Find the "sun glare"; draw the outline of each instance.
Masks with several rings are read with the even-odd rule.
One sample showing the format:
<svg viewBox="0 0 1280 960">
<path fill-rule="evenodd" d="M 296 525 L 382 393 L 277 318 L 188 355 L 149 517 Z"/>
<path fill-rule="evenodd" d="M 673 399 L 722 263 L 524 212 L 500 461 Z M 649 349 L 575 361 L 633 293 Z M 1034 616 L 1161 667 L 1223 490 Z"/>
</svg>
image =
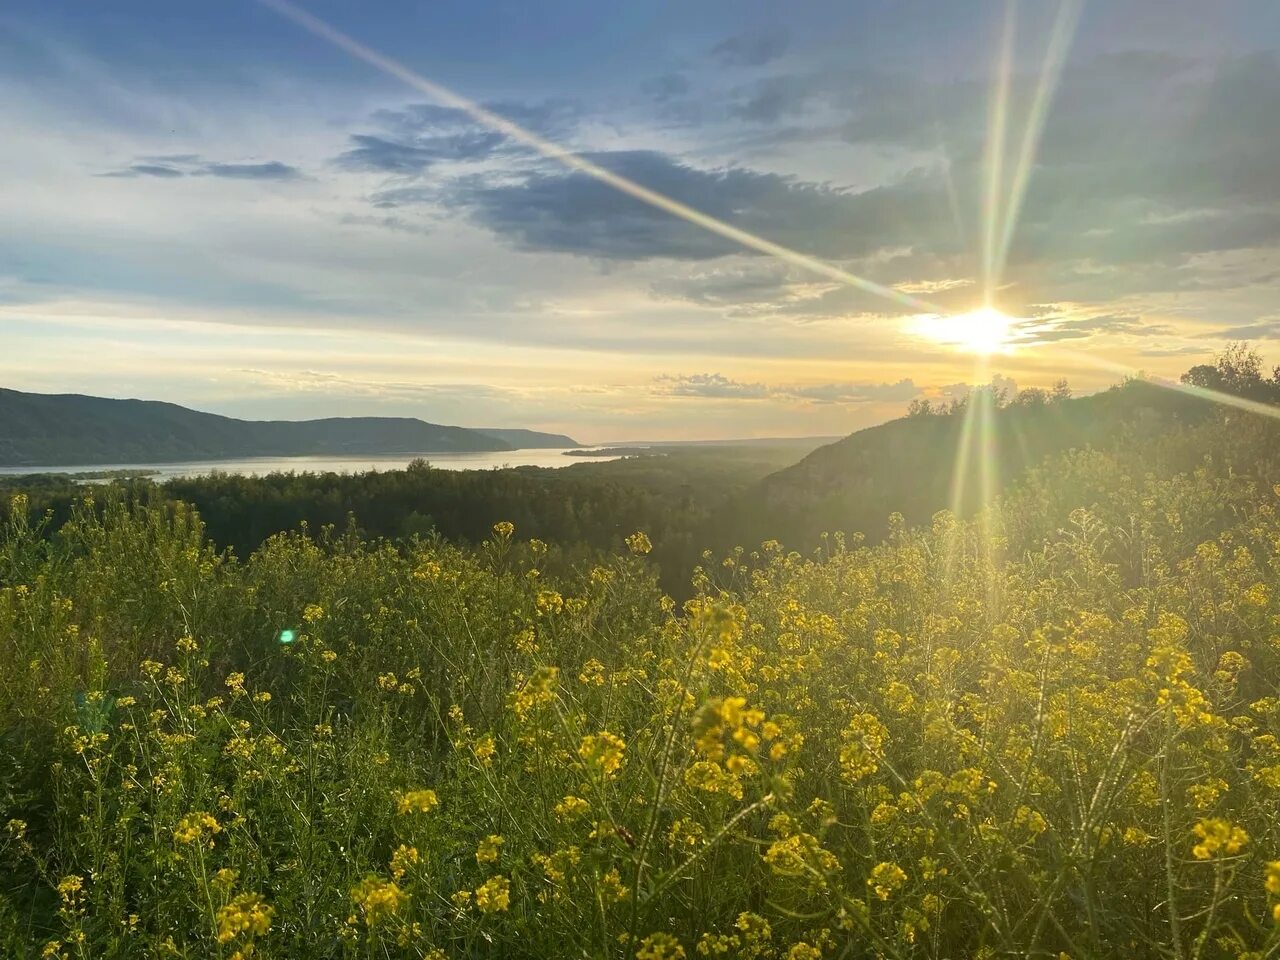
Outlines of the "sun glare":
<svg viewBox="0 0 1280 960">
<path fill-rule="evenodd" d="M 951 346 L 966 352 L 985 355 L 1007 351 L 1011 345 L 1014 319 L 992 307 L 983 307 L 967 313 L 948 316 L 930 315 L 917 318 L 913 324 L 914 332 L 935 342 Z"/>
</svg>

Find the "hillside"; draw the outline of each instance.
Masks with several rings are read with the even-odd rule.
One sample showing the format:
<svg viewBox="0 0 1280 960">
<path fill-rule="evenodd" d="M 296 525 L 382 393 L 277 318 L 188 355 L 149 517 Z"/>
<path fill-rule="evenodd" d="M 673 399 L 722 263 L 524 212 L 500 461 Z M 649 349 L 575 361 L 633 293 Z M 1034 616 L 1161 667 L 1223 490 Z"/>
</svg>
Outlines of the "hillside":
<svg viewBox="0 0 1280 960">
<path fill-rule="evenodd" d="M 910 416 L 860 431 L 814 451 L 794 465 L 770 475 L 726 503 L 708 528 L 708 540 L 723 545 L 778 539 L 795 549 L 811 547 L 824 531 L 862 532 L 875 541 L 886 532 L 889 514 L 901 513 L 908 524 L 926 523 L 939 510 L 955 507 L 967 515 L 982 501 L 984 486 L 996 494 L 1052 454 L 1076 448 L 1093 447 L 1110 449 L 1132 437 L 1156 435 L 1176 425 L 1200 422 L 1215 409 L 1210 402 L 1144 382 L 1134 381 L 1094 395 L 1042 403 L 1012 404 L 969 417 L 963 412 Z"/>
<path fill-rule="evenodd" d="M 574 448 L 582 446 L 571 437 L 563 434 L 555 434 L 519 428 L 476 428 L 476 432 L 493 437 L 517 449 L 547 449 Z"/>
<path fill-rule="evenodd" d="M 489 432 L 435 424 L 412 418 L 363 417 L 294 421 L 247 421 L 191 410 L 171 403 L 137 400 L 119 400 L 77 395 L 43 395 L 0 389 L 0 466 L 87 464 L 178 461 L 265 456 L 405 454 L 510 450 L 527 444 L 515 442 L 515 434 L 541 445 L 575 445 L 570 439 L 527 431 L 513 431 L 511 440 Z"/>
</svg>

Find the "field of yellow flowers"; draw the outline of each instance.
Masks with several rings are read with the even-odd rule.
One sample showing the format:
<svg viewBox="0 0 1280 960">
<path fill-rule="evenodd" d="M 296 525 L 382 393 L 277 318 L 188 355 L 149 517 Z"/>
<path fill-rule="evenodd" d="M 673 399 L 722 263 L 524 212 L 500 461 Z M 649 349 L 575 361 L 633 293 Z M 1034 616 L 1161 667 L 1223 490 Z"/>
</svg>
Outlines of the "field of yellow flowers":
<svg viewBox="0 0 1280 960">
<path fill-rule="evenodd" d="M 1265 485 L 1203 476 L 1132 482 L 1081 454 L 1054 483 L 966 523 L 941 513 L 927 530 L 896 529 L 882 546 L 830 538 L 820 554 L 802 557 L 771 544 L 707 561 L 684 603 L 661 595 L 642 532 L 619 542 L 615 559 L 558 579 L 541 572 L 547 547 L 503 523 L 474 551 L 427 540 L 393 546 L 335 534 L 278 536 L 243 561 L 212 550 L 191 510 L 170 504 L 86 503 L 54 538 L 18 508 L 0 538 L 0 955 L 18 958 L 393 958 L 500 957 L 721 958 L 1272 957 L 1280 954 L 1280 498 Z M 1089 475 L 1109 494 L 1069 503 Z"/>
</svg>

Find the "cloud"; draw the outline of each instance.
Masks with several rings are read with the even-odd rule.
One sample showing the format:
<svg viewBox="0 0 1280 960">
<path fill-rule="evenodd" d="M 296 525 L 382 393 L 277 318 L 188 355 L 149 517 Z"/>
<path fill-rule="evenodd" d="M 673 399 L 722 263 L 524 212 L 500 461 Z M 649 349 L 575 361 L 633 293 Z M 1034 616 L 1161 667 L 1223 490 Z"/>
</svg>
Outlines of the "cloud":
<svg viewBox="0 0 1280 960">
<path fill-rule="evenodd" d="M 745 90 L 745 99 L 730 105 L 730 115 L 753 123 L 773 124 L 784 118 L 801 114 L 807 103 L 818 91 L 812 77 L 793 75 L 781 75 L 763 78 Z"/>
<path fill-rule="evenodd" d="M 1201 334 L 1202 338 L 1229 340 L 1263 340 L 1280 339 L 1280 317 L 1261 318 L 1254 322 L 1221 329 Z"/>
<path fill-rule="evenodd" d="M 1124 314 L 1101 314 L 1093 316 L 1074 318 L 1049 317 L 1025 321 L 1020 324 L 1018 332 L 1034 343 L 1042 343 L 1091 338 L 1097 335 L 1121 334 L 1136 337 L 1168 336 L 1176 331 L 1167 324 L 1144 322 L 1140 316 Z"/>
<path fill-rule="evenodd" d="M 504 135 L 479 123 L 465 110 L 420 102 L 396 110 L 386 109 L 373 112 L 369 121 L 382 132 L 353 134 L 350 138 L 351 147 L 335 159 L 336 165 L 346 170 L 363 171 L 399 176 L 415 176 L 440 163 L 477 161 L 495 156 L 525 154 L 529 149 Z M 558 139 L 570 132 L 580 117 L 580 106 L 568 100 L 550 100 L 537 103 L 502 101 L 485 104 L 486 109 L 542 136 Z"/>
<path fill-rule="evenodd" d="M 277 161 L 271 161 L 260 163 L 209 163 L 191 173 L 195 176 L 210 176 L 230 179 L 271 180 L 281 181 L 301 179 L 302 173 L 297 167 Z"/>
<path fill-rule="evenodd" d="M 381 136 L 358 134 L 350 137 L 354 146 L 336 159 L 338 165 L 349 170 L 369 171 L 397 175 L 419 174 L 441 161 L 463 161 L 481 159 L 489 156 L 506 143 L 506 136 L 495 132 L 478 130 L 444 136 L 418 138 L 408 142 L 392 140 Z"/>
<path fill-rule="evenodd" d="M 141 177 L 176 178 L 184 176 L 183 171 L 164 165 L 149 163 L 141 163 L 132 165 L 125 169 L 103 173 L 98 176 L 113 178 L 132 178 Z"/>
<path fill-rule="evenodd" d="M 690 80 L 684 74 L 677 72 L 670 72 L 647 81 L 642 89 L 657 102 L 664 103 L 687 94 L 691 88 Z"/>
<path fill-rule="evenodd" d="M 139 158 L 140 162 L 135 163 L 126 168 L 97 175 L 112 178 L 125 178 L 148 177 L 172 179 L 188 176 L 204 176 L 228 179 L 285 181 L 301 179 L 303 175 L 299 168 L 279 161 L 271 161 L 255 163 L 232 163 L 203 160 L 199 155 L 183 154 Z"/>
<path fill-rule="evenodd" d="M 902 402 L 918 396 L 921 392 L 911 379 L 903 379 L 895 383 L 833 383 L 813 385 L 770 386 L 763 383 L 735 381 L 716 372 L 688 375 L 664 375 L 655 379 L 656 391 L 663 396 L 684 398 L 799 401 L 822 404 L 858 404 L 870 402 Z"/>
<path fill-rule="evenodd" d="M 746 230 L 807 253 L 834 259 L 861 255 L 913 235 L 913 221 L 932 216 L 936 205 L 946 203 L 940 184 L 931 186 L 911 172 L 895 186 L 892 197 L 880 188 L 858 193 L 738 167 L 705 170 L 658 151 L 636 150 L 585 153 L 589 160 L 673 199 Z M 742 251 L 741 246 L 639 201 L 584 173 L 541 167 L 516 180 L 474 178 L 455 184 L 447 201 L 479 223 L 524 249 L 556 251 L 609 260 L 638 261 L 658 258 L 704 260 Z"/>
<path fill-rule="evenodd" d="M 774 61 L 784 53 L 789 43 L 789 33 L 783 28 L 776 26 L 745 31 L 726 38 L 712 48 L 711 53 L 721 64 L 734 67 L 759 67 Z"/>
</svg>

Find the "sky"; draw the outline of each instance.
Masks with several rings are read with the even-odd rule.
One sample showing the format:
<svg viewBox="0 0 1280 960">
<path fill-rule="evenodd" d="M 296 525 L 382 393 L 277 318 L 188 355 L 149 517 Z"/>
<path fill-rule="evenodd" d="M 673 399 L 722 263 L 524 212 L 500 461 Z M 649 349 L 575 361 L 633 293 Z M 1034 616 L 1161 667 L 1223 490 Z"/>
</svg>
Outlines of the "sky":
<svg viewBox="0 0 1280 960">
<path fill-rule="evenodd" d="M 364 46 L 380 67 L 263 0 L 192 4 L 160 0 L 8 0 L 0 13 L 0 384 L 14 389 L 164 400 L 251 419 L 388 414 L 468 426 L 528 427 L 569 433 L 584 441 L 842 434 L 900 415 L 912 400 L 953 395 L 975 381 L 1045 387 L 1064 376 L 1078 393 L 1101 389 L 1136 371 L 1170 378 L 1243 338 L 1270 357 L 1280 325 L 1280 5 L 1271 0 L 838 0 L 660 2 L 553 0 L 302 0 L 304 15 Z M 752 246 L 648 204 L 547 153 L 553 146 L 761 242 Z M 1014 319 L 1001 350 L 983 359 L 946 334 L 950 319 L 987 305 Z"/>
</svg>

